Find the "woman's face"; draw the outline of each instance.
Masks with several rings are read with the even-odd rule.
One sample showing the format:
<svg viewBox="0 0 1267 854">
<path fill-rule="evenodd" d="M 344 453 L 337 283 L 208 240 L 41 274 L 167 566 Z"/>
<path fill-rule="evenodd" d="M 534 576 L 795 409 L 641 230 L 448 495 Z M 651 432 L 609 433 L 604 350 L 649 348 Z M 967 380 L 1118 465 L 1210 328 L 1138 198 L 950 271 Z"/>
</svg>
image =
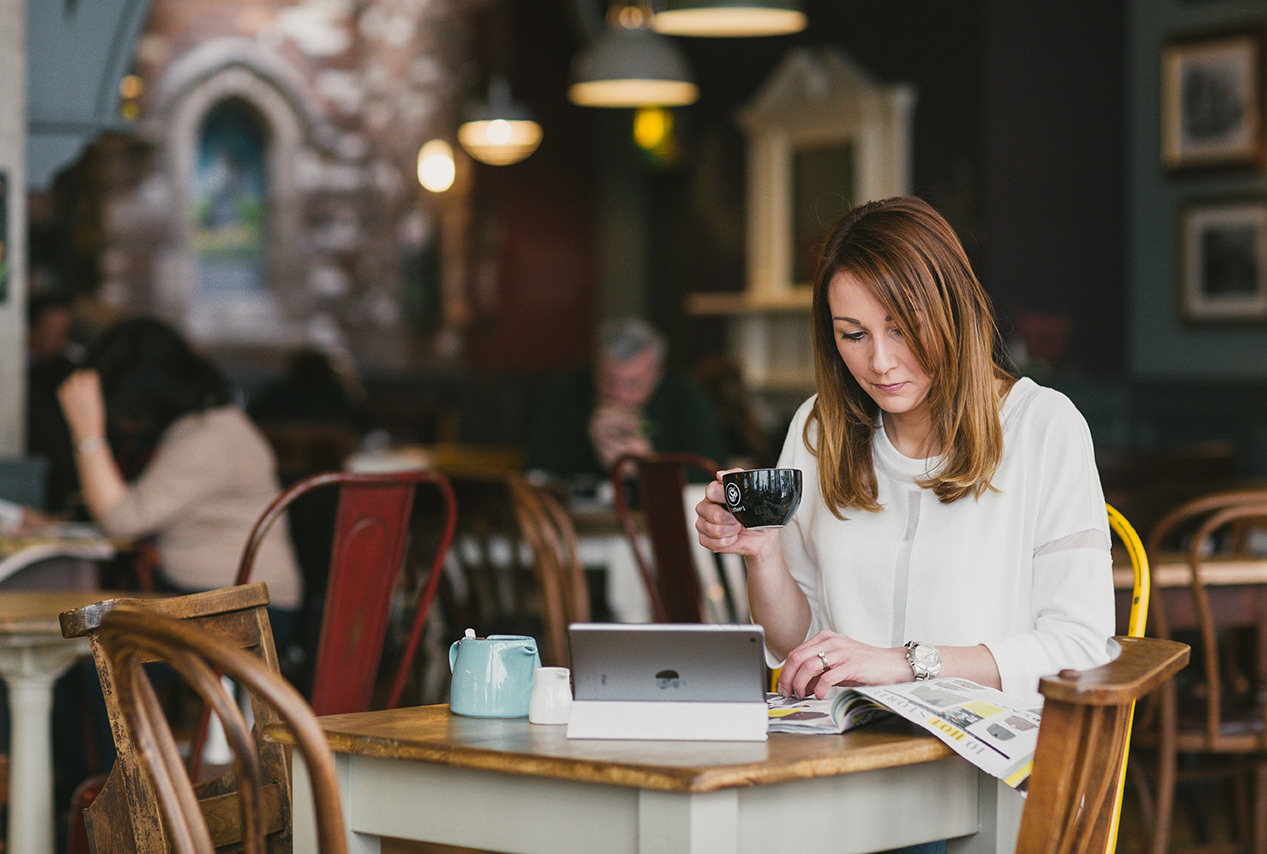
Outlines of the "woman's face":
<svg viewBox="0 0 1267 854">
<path fill-rule="evenodd" d="M 850 272 L 840 271 L 834 276 L 828 285 L 828 300 L 837 350 L 850 373 L 886 414 L 902 417 L 926 418 L 926 400 L 931 384 L 931 378 L 922 370 L 895 323 L 869 289 Z"/>
</svg>

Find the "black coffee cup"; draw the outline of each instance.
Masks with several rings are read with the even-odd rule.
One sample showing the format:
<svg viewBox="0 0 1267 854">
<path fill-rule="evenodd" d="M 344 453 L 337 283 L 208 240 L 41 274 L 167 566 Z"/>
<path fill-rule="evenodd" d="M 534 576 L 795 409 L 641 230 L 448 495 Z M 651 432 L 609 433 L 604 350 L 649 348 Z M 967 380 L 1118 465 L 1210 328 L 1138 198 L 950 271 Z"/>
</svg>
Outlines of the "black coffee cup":
<svg viewBox="0 0 1267 854">
<path fill-rule="evenodd" d="M 782 468 L 764 468 L 738 471 L 724 474 L 722 480 L 726 506 L 743 526 L 750 529 L 781 527 L 788 523 L 799 506 L 802 489 L 802 473 L 800 469 Z"/>
</svg>

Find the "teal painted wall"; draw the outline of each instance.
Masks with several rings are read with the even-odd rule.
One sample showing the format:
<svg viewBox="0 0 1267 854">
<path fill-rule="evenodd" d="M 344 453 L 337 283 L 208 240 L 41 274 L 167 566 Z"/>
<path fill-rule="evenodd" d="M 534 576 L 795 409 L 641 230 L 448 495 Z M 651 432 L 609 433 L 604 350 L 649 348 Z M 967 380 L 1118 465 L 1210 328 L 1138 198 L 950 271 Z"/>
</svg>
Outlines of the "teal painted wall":
<svg viewBox="0 0 1267 854">
<path fill-rule="evenodd" d="M 1128 373 L 1133 379 L 1224 380 L 1267 379 L 1267 321 L 1253 324 L 1192 324 L 1181 319 L 1179 297 L 1179 216 L 1184 204 L 1223 198 L 1267 197 L 1267 173 L 1250 167 L 1214 171 L 1169 173 L 1160 164 L 1160 63 L 1162 47 L 1172 38 L 1251 26 L 1267 26 L 1267 2 L 1255 0 L 1129 0 L 1127 83 L 1128 87 L 1128 288 L 1127 297 Z"/>
</svg>

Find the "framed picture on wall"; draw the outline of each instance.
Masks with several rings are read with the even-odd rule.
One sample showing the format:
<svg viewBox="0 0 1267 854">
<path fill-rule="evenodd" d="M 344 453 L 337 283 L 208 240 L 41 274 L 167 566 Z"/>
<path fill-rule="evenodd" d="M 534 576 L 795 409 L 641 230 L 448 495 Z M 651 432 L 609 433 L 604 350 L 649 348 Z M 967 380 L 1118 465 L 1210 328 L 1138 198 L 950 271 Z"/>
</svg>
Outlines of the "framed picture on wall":
<svg viewBox="0 0 1267 854">
<path fill-rule="evenodd" d="M 1205 167 L 1250 165 L 1263 161 L 1263 83 L 1264 73 L 1263 38 L 1260 29 L 1233 33 L 1175 40 L 1163 47 L 1161 77 L 1161 149 L 1163 164 L 1173 170 Z"/>
<path fill-rule="evenodd" d="M 1187 320 L 1199 322 L 1267 321 L 1267 201 L 1245 200 L 1194 204 L 1183 210 L 1180 217 L 1180 272 L 1182 313 Z"/>
</svg>

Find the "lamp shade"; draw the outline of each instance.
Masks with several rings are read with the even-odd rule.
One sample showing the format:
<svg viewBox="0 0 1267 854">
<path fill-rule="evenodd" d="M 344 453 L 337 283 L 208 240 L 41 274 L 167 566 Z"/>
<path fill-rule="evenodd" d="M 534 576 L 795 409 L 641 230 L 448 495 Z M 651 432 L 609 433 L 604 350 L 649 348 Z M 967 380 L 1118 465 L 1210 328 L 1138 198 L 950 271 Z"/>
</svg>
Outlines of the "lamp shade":
<svg viewBox="0 0 1267 854">
<path fill-rule="evenodd" d="M 458 129 L 458 141 L 471 157 L 491 165 L 508 165 L 521 161 L 536 150 L 542 139 L 542 129 L 528 109 L 512 99 L 508 82 L 501 75 L 490 79 L 488 101 L 470 104 L 465 112 L 464 121 Z"/>
<path fill-rule="evenodd" d="M 710 37 L 740 37 L 790 34 L 803 30 L 808 22 L 798 0 L 665 0 L 662 10 L 653 15 L 651 25 L 656 31 L 672 35 Z"/>
<path fill-rule="evenodd" d="M 683 52 L 667 38 L 641 26 L 611 26 L 573 59 L 572 81 L 568 94 L 573 103 L 585 106 L 612 107 L 680 106 L 692 103 L 698 98 L 698 90 Z"/>
</svg>

